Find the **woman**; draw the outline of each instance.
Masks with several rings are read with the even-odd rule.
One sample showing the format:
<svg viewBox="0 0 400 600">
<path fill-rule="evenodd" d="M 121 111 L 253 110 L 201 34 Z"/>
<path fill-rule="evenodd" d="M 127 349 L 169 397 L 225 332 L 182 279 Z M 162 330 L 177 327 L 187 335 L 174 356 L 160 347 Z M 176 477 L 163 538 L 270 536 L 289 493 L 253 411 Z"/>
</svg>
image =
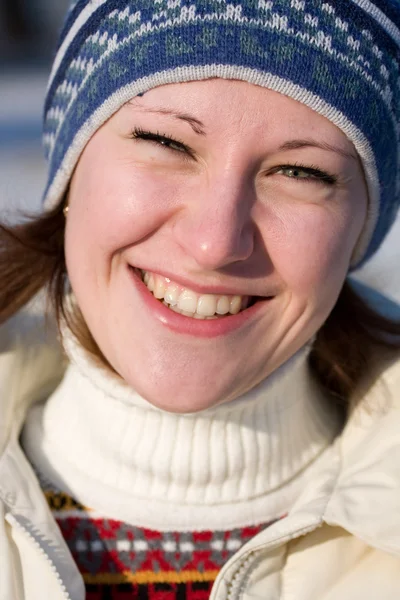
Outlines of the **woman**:
<svg viewBox="0 0 400 600">
<path fill-rule="evenodd" d="M 400 593 L 399 434 L 399 325 L 375 311 L 346 280 L 349 271 L 366 262 L 381 245 L 399 206 L 398 72 L 400 9 L 396 2 L 319 2 L 136 2 L 101 0 L 89 4 L 77 0 L 66 19 L 48 90 L 44 134 L 50 166 L 42 216 L 20 226 L 3 228 L 1 315 L 4 325 L 1 455 L 1 598 L 189 598 L 255 598 L 292 600 L 392 599 Z M 49 328 L 45 336 L 35 309 L 15 315 L 44 286 L 49 290 L 68 361 L 66 370 Z"/>
</svg>

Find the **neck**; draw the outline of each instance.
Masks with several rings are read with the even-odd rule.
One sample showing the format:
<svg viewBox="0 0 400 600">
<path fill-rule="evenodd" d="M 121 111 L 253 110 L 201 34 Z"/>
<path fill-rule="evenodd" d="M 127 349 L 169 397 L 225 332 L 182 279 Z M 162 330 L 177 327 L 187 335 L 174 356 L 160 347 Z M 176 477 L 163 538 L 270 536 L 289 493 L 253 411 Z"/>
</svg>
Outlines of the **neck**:
<svg viewBox="0 0 400 600">
<path fill-rule="evenodd" d="M 207 527 L 236 527 L 263 522 L 287 511 L 307 476 L 307 469 L 332 441 L 339 431 L 339 416 L 308 372 L 308 348 L 303 349 L 261 384 L 236 400 L 196 414 L 171 414 L 156 408 L 115 377 L 96 365 L 81 348 L 69 340 L 67 349 L 71 362 L 63 382 L 46 403 L 32 408 L 23 433 L 22 442 L 29 457 L 42 474 L 75 499 L 101 513 L 134 524 L 156 529 L 197 529 Z"/>
</svg>

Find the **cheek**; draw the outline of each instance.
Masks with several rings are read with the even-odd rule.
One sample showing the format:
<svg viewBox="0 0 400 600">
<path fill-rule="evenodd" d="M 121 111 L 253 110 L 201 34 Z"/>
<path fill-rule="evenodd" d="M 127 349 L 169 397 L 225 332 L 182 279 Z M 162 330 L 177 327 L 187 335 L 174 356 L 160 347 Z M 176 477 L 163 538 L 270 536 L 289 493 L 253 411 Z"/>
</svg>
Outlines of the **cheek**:
<svg viewBox="0 0 400 600">
<path fill-rule="evenodd" d="M 141 169 L 121 162 L 111 169 L 102 164 L 96 168 L 96 175 L 85 165 L 76 172 L 71 186 L 66 245 L 71 254 L 84 251 L 83 261 L 96 256 L 111 260 L 114 255 L 124 248 L 139 242 L 158 229 L 167 221 L 179 202 L 181 187 L 178 182 L 152 174 L 150 170 Z M 73 243 L 67 243 L 73 239 Z"/>
<path fill-rule="evenodd" d="M 316 205 L 305 205 L 298 207 L 284 207 L 268 217 L 268 230 L 265 235 L 267 249 L 274 267 L 290 291 L 300 296 L 306 296 L 308 302 L 316 295 L 330 296 L 340 288 L 348 269 L 352 252 L 362 226 L 362 216 L 358 217 L 349 205 L 345 204 L 341 207 L 336 206 L 332 209 Z"/>
</svg>

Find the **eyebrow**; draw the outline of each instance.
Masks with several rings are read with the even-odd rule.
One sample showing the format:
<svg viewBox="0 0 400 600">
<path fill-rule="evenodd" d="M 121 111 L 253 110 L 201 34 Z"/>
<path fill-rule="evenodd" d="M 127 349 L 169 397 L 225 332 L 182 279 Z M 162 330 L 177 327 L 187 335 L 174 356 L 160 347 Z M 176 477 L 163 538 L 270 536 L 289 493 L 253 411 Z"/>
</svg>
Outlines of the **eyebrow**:
<svg viewBox="0 0 400 600">
<path fill-rule="evenodd" d="M 346 158 L 349 158 L 353 160 L 357 160 L 357 156 L 351 152 L 339 147 L 323 142 L 318 142 L 313 140 L 307 139 L 300 139 L 298 140 L 293 140 L 286 142 L 280 146 L 279 150 L 288 150 L 304 148 L 309 147 L 316 147 L 324 150 L 331 151 L 337 153 Z"/>
<path fill-rule="evenodd" d="M 334 152 L 346 158 L 349 158 L 353 160 L 358 160 L 356 155 L 351 152 L 339 147 L 323 142 L 319 142 L 309 139 L 299 139 L 286 142 L 279 147 L 280 151 L 299 149 L 309 147 L 315 147 L 324 150 Z M 163 108 L 153 109 L 155 108 L 139 107 L 145 112 L 155 114 L 163 114 L 188 123 L 196 134 L 201 135 L 206 135 L 206 127 L 200 120 L 186 113 L 181 113 Z M 132 100 L 128 103 L 131 104 Z"/>
<path fill-rule="evenodd" d="M 167 109 L 163 108 L 156 108 L 158 109 L 144 107 L 140 107 L 140 109 L 147 113 L 160 114 L 170 116 L 174 118 L 185 122 L 189 124 L 195 133 L 199 135 L 206 135 L 205 126 L 200 120 L 186 113 L 181 113 Z"/>
</svg>

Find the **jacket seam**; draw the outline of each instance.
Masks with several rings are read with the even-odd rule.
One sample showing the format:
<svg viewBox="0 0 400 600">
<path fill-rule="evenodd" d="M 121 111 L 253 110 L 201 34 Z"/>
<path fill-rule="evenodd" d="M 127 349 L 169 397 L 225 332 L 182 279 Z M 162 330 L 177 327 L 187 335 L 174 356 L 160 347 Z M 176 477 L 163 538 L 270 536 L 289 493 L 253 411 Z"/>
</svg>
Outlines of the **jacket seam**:
<svg viewBox="0 0 400 600">
<path fill-rule="evenodd" d="M 319 517 L 316 517 L 316 521 L 310 530 L 311 525 L 305 526 L 300 529 L 295 531 L 287 538 L 288 533 L 279 536 L 271 539 L 267 546 L 264 546 L 265 550 L 269 550 L 276 546 L 280 546 L 280 541 L 286 538 L 285 559 L 287 559 L 289 548 L 288 549 L 289 543 L 293 540 L 301 537 L 323 525 L 327 508 L 337 487 L 342 465 L 341 451 L 337 450 L 334 457 L 337 463 L 337 465 L 333 479 L 333 483 L 331 491 L 326 500 L 325 506 L 321 511 Z M 253 564 L 249 567 L 247 574 L 249 579 L 258 565 L 256 559 Z M 263 544 L 249 551 L 255 553 L 262 550 Z M 283 568 L 280 574 L 281 588 L 281 592 L 283 589 Z M 244 591 L 240 594 L 240 598 L 243 598 Z M 283 596 L 280 600 L 284 600 Z"/>
</svg>

